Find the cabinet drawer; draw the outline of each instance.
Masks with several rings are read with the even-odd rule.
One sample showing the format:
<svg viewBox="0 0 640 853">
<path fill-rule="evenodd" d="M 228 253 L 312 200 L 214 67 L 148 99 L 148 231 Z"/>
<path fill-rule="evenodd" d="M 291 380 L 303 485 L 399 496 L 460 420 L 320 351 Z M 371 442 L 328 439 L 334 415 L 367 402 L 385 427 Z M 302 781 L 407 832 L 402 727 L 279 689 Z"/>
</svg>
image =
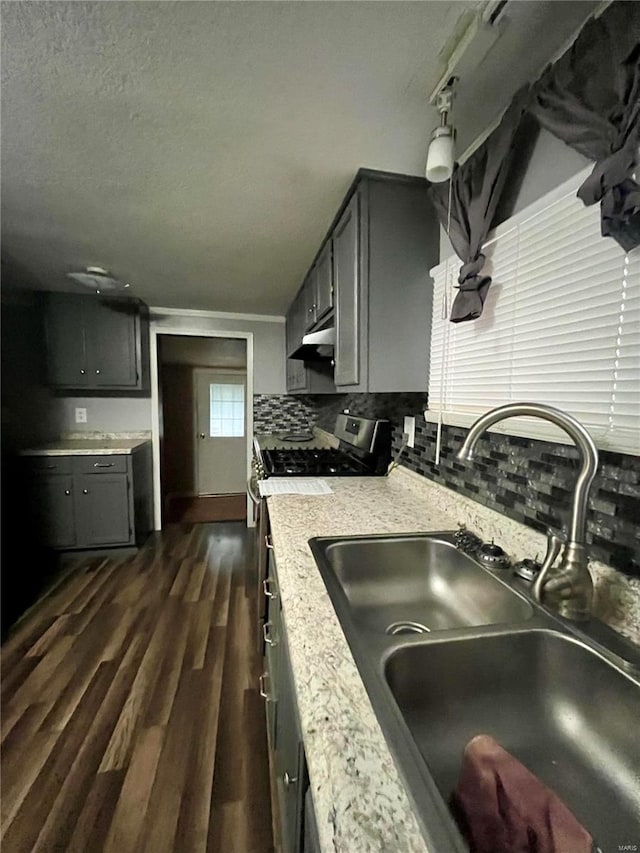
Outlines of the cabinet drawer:
<svg viewBox="0 0 640 853">
<path fill-rule="evenodd" d="M 30 471 L 46 474 L 72 474 L 72 458 L 67 456 L 42 456 L 33 456 L 27 457 L 27 465 Z"/>
<path fill-rule="evenodd" d="M 74 472 L 80 474 L 86 474 L 127 473 L 127 455 L 119 454 L 121 455 L 104 455 L 78 456 L 74 458 Z"/>
</svg>

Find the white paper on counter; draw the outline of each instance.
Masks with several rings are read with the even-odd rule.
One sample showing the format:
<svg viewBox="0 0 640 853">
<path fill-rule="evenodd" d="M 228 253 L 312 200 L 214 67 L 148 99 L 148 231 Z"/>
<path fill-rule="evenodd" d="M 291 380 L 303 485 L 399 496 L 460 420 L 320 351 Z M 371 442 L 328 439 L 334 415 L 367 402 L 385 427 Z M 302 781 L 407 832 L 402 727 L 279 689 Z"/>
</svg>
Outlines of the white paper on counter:
<svg viewBox="0 0 640 853">
<path fill-rule="evenodd" d="M 320 495 L 333 493 L 326 480 L 315 478 L 286 478 L 275 477 L 259 481 L 258 485 L 261 497 L 278 494 Z"/>
</svg>

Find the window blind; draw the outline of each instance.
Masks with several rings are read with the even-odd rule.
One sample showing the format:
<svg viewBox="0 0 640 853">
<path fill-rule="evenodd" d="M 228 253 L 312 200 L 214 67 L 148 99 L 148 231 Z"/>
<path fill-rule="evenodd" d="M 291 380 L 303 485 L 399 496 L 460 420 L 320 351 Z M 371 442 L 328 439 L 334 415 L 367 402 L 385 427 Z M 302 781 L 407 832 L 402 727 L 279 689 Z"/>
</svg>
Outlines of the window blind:
<svg viewBox="0 0 640 853">
<path fill-rule="evenodd" d="M 494 407 L 511 402 L 529 401 L 552 405 L 574 414 L 589 430 L 599 447 L 640 454 L 640 248 L 627 255 L 615 241 L 600 236 L 600 213 L 597 206 L 585 207 L 574 194 L 588 173 L 587 169 L 496 229 L 485 245 L 486 269 L 493 279 L 481 318 L 473 322 L 453 324 L 447 319 L 455 291 L 460 260 L 452 255 L 431 271 L 434 283 L 428 418 L 447 424 L 470 425 L 477 416 Z M 534 418 L 503 421 L 496 430 L 536 438 L 567 442 L 567 435 L 555 426 Z"/>
</svg>

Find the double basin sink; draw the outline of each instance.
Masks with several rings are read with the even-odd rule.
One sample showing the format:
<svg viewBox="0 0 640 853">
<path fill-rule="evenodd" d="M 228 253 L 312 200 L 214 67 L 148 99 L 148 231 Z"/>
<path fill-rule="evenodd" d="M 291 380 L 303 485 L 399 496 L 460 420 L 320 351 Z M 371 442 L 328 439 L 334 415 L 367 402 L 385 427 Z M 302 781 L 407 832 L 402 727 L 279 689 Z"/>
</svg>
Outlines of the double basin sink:
<svg viewBox="0 0 640 853">
<path fill-rule="evenodd" d="M 456 787 L 465 745 L 477 734 L 490 734 L 560 796 L 605 853 L 640 843 L 640 658 L 630 644 L 620 641 L 615 653 L 602 644 L 618 636 L 600 623 L 582 625 L 581 631 L 540 606 L 529 594 L 529 585 L 505 570 L 488 570 L 455 547 L 452 533 L 337 539 L 311 539 L 310 545 L 375 710 L 410 795 L 431 853 L 463 853 L 468 850 L 447 806 Z"/>
</svg>

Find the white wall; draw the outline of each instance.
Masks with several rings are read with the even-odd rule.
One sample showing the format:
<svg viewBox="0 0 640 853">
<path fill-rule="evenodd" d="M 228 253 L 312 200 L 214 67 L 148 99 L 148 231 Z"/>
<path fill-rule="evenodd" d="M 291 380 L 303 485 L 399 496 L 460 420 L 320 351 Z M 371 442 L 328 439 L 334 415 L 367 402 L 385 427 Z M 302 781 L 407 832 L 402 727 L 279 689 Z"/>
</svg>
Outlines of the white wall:
<svg viewBox="0 0 640 853">
<path fill-rule="evenodd" d="M 61 432 L 106 432 L 117 433 L 151 431 L 151 411 L 149 398 L 65 397 L 51 399 L 50 407 L 52 414 Z M 87 423 L 81 424 L 75 423 L 75 407 L 87 408 Z"/>
<path fill-rule="evenodd" d="M 254 342 L 254 394 L 286 394 L 285 365 L 285 326 L 283 317 L 272 317 L 265 315 L 265 319 L 255 319 L 255 315 L 233 317 L 204 312 L 174 311 L 168 312 L 160 308 L 151 308 L 151 320 L 158 332 L 164 327 L 181 328 L 207 331 L 252 332 Z"/>
</svg>

